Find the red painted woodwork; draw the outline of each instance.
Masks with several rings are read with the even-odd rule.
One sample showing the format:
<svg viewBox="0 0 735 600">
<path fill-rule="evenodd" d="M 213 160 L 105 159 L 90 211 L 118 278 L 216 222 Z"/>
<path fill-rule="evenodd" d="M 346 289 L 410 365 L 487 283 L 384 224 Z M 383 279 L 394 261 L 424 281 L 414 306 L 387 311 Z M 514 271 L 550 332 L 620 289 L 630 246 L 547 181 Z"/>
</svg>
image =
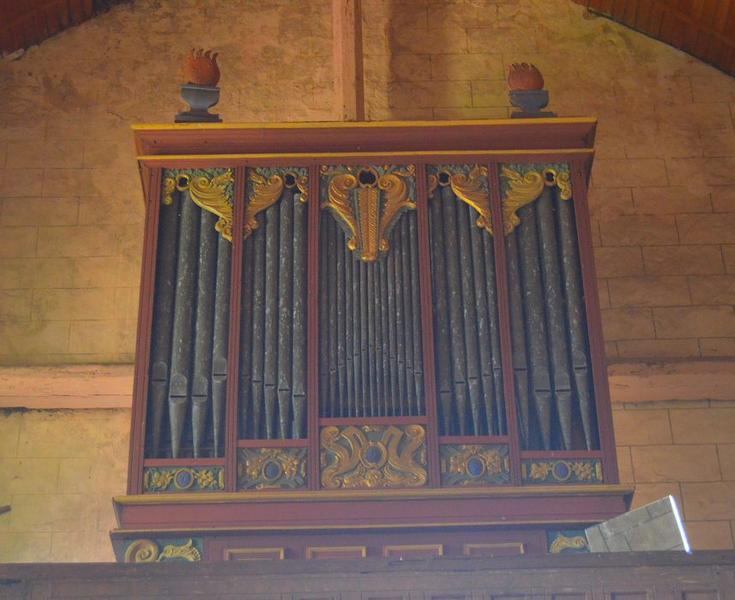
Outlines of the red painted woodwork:
<svg viewBox="0 0 735 600">
<path fill-rule="evenodd" d="M 398 546 L 420 538 L 456 549 L 480 536 L 489 543 L 505 543 L 509 530 L 522 532 L 529 549 L 540 548 L 548 529 L 574 529 L 615 516 L 627 509 L 633 492 L 619 485 L 586 199 L 586 192 L 596 121 L 590 118 L 446 122 L 252 125 L 147 125 L 134 128 L 147 204 L 146 233 L 141 290 L 128 495 L 114 500 L 119 526 L 112 534 L 115 540 L 178 535 L 202 537 L 206 560 L 223 560 L 227 550 L 242 544 L 266 548 L 277 534 L 290 553 L 301 556 L 310 543 L 304 531 L 319 532 L 324 546 L 377 545 L 387 529 Z M 289 440 L 238 440 L 238 398 L 241 294 L 243 262 L 248 260 L 241 237 L 235 236 L 232 261 L 225 456 L 218 459 L 144 459 L 146 401 L 161 182 L 163 168 L 230 167 L 235 169 L 234 232 L 243 230 L 246 169 L 256 166 L 308 166 L 309 178 L 307 273 L 309 291 L 319 286 L 320 164 L 415 164 L 419 246 L 419 271 L 426 416 L 319 419 L 319 309 L 316 301 L 307 302 L 307 439 Z M 494 235 L 500 338 L 508 433 L 502 436 L 438 436 L 437 418 L 426 166 L 433 164 L 479 164 L 487 166 L 494 232 L 503 232 L 498 165 L 503 162 L 561 162 L 570 164 L 600 442 L 599 451 L 521 451 L 515 405 L 507 276 L 503 235 Z M 320 490 L 319 429 L 324 425 L 413 424 L 426 426 L 427 486 L 415 489 Z M 300 489 L 237 491 L 237 448 L 307 448 L 307 487 Z M 440 446 L 447 444 L 500 444 L 509 447 L 510 482 L 486 487 L 441 488 Z M 224 492 L 142 493 L 143 467 L 178 467 L 225 465 Z M 600 459 L 603 467 L 603 482 L 567 485 L 523 484 L 521 459 L 561 460 Z M 350 543 L 335 543 L 348 533 Z"/>
</svg>

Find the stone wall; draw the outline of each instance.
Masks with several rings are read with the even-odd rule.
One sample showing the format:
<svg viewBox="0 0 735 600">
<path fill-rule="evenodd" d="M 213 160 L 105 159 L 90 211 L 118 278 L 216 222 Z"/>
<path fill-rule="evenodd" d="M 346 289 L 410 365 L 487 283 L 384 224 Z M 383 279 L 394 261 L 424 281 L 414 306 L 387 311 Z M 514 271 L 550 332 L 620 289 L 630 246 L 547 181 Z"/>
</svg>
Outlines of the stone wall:
<svg viewBox="0 0 735 600">
<path fill-rule="evenodd" d="M 511 62 L 532 61 L 542 69 L 552 96 L 551 107 L 561 115 L 596 115 L 600 118 L 591 200 L 607 349 L 609 359 L 735 356 L 735 80 L 691 57 L 602 18 L 592 17 L 568 0 L 364 0 L 367 108 L 369 119 L 447 119 L 507 117 L 508 109 L 504 73 Z M 226 121 L 323 120 L 332 119 L 331 0 L 285 0 L 212 2 L 136 0 L 32 48 L 17 61 L 0 63 L 0 242 L 0 364 L 130 362 L 133 353 L 143 213 L 129 125 L 134 122 L 169 122 L 180 107 L 177 97 L 178 64 L 190 46 L 212 47 L 221 52 L 223 98 L 218 108 Z"/>
</svg>

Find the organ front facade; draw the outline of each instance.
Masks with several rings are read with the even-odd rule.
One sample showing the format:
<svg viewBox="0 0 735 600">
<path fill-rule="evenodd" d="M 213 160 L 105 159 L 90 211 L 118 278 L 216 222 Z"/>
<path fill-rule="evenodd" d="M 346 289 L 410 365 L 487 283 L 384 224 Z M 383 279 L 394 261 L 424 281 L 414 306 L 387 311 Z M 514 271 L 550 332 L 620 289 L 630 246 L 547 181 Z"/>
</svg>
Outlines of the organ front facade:
<svg viewBox="0 0 735 600">
<path fill-rule="evenodd" d="M 493 555 L 583 550 L 583 528 L 626 511 L 632 491 L 619 485 L 601 333 L 586 193 L 593 152 L 595 120 L 554 118 L 493 121 L 137 126 L 135 134 L 147 211 L 136 368 L 128 495 L 114 499 L 120 527 L 111 533 L 119 560 L 225 560 Z"/>
</svg>

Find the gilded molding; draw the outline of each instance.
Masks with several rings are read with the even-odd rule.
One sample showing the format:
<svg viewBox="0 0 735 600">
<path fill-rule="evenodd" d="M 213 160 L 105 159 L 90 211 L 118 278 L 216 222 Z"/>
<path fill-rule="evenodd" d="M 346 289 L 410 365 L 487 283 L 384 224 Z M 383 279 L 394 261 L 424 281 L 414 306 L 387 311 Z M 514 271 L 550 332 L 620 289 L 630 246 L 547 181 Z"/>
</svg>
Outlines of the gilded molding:
<svg viewBox="0 0 735 600">
<path fill-rule="evenodd" d="M 442 444 L 440 448 L 440 460 L 442 486 L 484 486 L 500 484 L 506 484 L 510 482 L 510 463 L 508 453 L 508 446 L 502 445 L 457 444 Z"/>
<path fill-rule="evenodd" d="M 175 191 L 182 192 L 188 192 L 192 201 L 201 208 L 219 217 L 214 229 L 227 240 L 232 242 L 233 210 L 233 185 L 234 181 L 232 169 L 211 169 L 207 170 L 195 169 L 193 170 L 167 170 L 163 180 L 163 191 L 162 204 L 169 206 L 173 204 Z"/>
<path fill-rule="evenodd" d="M 224 490 L 224 468 L 217 466 L 210 466 L 206 467 L 144 467 L 143 482 L 144 493 L 211 491 L 219 491 Z"/>
<path fill-rule="evenodd" d="M 307 475 L 307 448 L 239 448 L 238 453 L 238 489 L 245 490 L 297 489 L 306 487 Z"/>
<path fill-rule="evenodd" d="M 321 208 L 329 210 L 345 232 L 349 236 L 348 247 L 351 251 L 359 250 L 359 258 L 365 262 L 374 262 L 380 255 L 388 252 L 390 247 L 388 239 L 391 229 L 401 214 L 407 210 L 416 210 L 415 202 L 412 196 L 415 185 L 415 165 L 407 165 L 403 168 L 388 166 L 379 167 L 335 166 L 322 166 L 320 171 L 324 180 L 328 181 L 326 188 L 326 198 L 322 197 Z"/>
<path fill-rule="evenodd" d="M 321 429 L 321 487 L 332 489 L 419 487 L 427 485 L 425 429 L 422 425 L 382 426 L 365 425 L 360 427 L 350 426 L 343 427 L 331 426 Z"/>
<path fill-rule="evenodd" d="M 510 164 L 501 166 L 501 183 L 504 193 L 502 201 L 503 211 L 504 228 L 506 235 L 512 233 L 520 223 L 520 219 L 517 213 L 523 207 L 537 200 L 541 195 L 545 187 L 557 187 L 559 191 L 559 199 L 568 201 L 572 196 L 572 185 L 568 166 L 564 164 L 543 165 L 531 164 Z"/>
<path fill-rule="evenodd" d="M 140 539 L 132 541 L 125 550 L 123 560 L 127 563 L 146 563 L 172 561 L 179 561 L 194 562 L 201 561 L 201 541 L 190 538 L 185 543 L 179 544 L 174 543 L 163 545 L 162 551 L 160 547 L 163 543 L 148 539 Z"/>
<path fill-rule="evenodd" d="M 559 484 L 575 484 L 584 483 L 595 484 L 603 482 L 602 465 L 600 459 L 572 459 L 568 460 L 554 459 L 545 460 L 539 459 L 524 459 L 521 464 L 522 478 L 525 483 L 534 484 Z"/>
<path fill-rule="evenodd" d="M 261 225 L 257 219 L 258 214 L 266 210 L 271 206 L 279 201 L 285 189 L 297 188 L 299 192 L 298 196 L 299 202 L 306 203 L 308 199 L 308 182 L 307 169 L 303 168 L 260 167 L 248 169 L 248 188 L 243 237 L 246 239 Z"/>
<path fill-rule="evenodd" d="M 566 531 L 547 531 L 548 552 L 551 554 L 570 553 L 589 553 L 589 547 L 584 531 L 580 530 Z"/>
<path fill-rule="evenodd" d="M 429 196 L 433 198 L 437 188 L 449 186 L 456 197 L 473 208 L 479 215 L 475 225 L 493 235 L 490 199 L 487 176 L 488 172 L 487 167 L 479 165 L 441 165 L 429 167 L 428 186 Z"/>
</svg>

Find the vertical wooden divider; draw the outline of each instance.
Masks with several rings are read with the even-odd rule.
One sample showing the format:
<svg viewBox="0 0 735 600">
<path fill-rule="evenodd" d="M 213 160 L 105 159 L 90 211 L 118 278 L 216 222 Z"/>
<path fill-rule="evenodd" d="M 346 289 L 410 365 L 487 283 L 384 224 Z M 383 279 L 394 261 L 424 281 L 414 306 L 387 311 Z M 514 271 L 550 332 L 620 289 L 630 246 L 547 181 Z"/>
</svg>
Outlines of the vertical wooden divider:
<svg viewBox="0 0 735 600">
<path fill-rule="evenodd" d="M 491 163 L 487 165 L 488 171 L 488 180 L 491 203 L 491 212 L 495 261 L 496 285 L 498 300 L 498 316 L 500 332 L 500 338 L 502 369 L 508 433 L 510 444 L 511 476 L 512 483 L 517 486 L 522 485 L 520 437 L 517 420 L 514 383 L 514 371 L 512 361 L 512 342 L 510 326 L 510 314 L 505 247 L 505 235 L 502 214 L 502 197 L 500 177 L 498 171 L 500 163 Z"/>
<path fill-rule="evenodd" d="M 420 301 L 423 348 L 425 408 L 427 421 L 427 452 L 429 483 L 430 487 L 440 487 L 441 483 L 436 396 L 436 382 L 434 364 L 435 357 L 434 350 L 431 262 L 429 239 L 429 214 L 426 164 L 416 164 L 417 213 L 418 223 Z"/>
<path fill-rule="evenodd" d="M 307 422 L 308 446 L 307 456 L 308 464 L 308 488 L 314 490 L 319 489 L 319 379 L 318 375 L 319 361 L 319 323 L 318 319 L 319 279 L 319 244 L 320 204 L 319 165 L 315 162 L 309 166 L 308 197 L 308 219 L 307 232 L 308 238 L 307 275 Z"/>
<path fill-rule="evenodd" d="M 593 383 L 600 448 L 602 452 L 603 480 L 606 484 L 618 484 L 619 480 L 614 433 L 612 421 L 612 414 L 602 331 L 596 272 L 594 261 L 590 219 L 587 201 L 587 184 L 583 163 L 573 160 L 569 165 L 571 171 L 573 202 L 576 225 L 584 295 L 584 301 L 589 348 L 592 367 Z"/>
<path fill-rule="evenodd" d="M 135 362 L 135 370 L 133 390 L 127 489 L 128 494 L 140 494 L 142 490 L 142 481 L 146 431 L 147 394 L 155 285 L 156 255 L 161 189 L 162 169 L 151 169 L 143 166 L 141 175 L 144 189 L 149 190 L 145 197 L 150 204 L 146 207 L 143 256 L 141 271 Z"/>
<path fill-rule="evenodd" d="M 242 282 L 243 249 L 244 245 L 243 234 L 244 229 L 246 168 L 242 166 L 235 169 L 233 208 L 234 215 L 233 223 L 230 292 L 230 305 L 227 366 L 228 374 L 226 393 L 225 447 L 224 451 L 225 463 L 225 491 L 235 491 L 237 487 L 237 452 L 239 383 L 240 329 Z M 251 293 L 250 289 L 243 293 Z"/>
</svg>

